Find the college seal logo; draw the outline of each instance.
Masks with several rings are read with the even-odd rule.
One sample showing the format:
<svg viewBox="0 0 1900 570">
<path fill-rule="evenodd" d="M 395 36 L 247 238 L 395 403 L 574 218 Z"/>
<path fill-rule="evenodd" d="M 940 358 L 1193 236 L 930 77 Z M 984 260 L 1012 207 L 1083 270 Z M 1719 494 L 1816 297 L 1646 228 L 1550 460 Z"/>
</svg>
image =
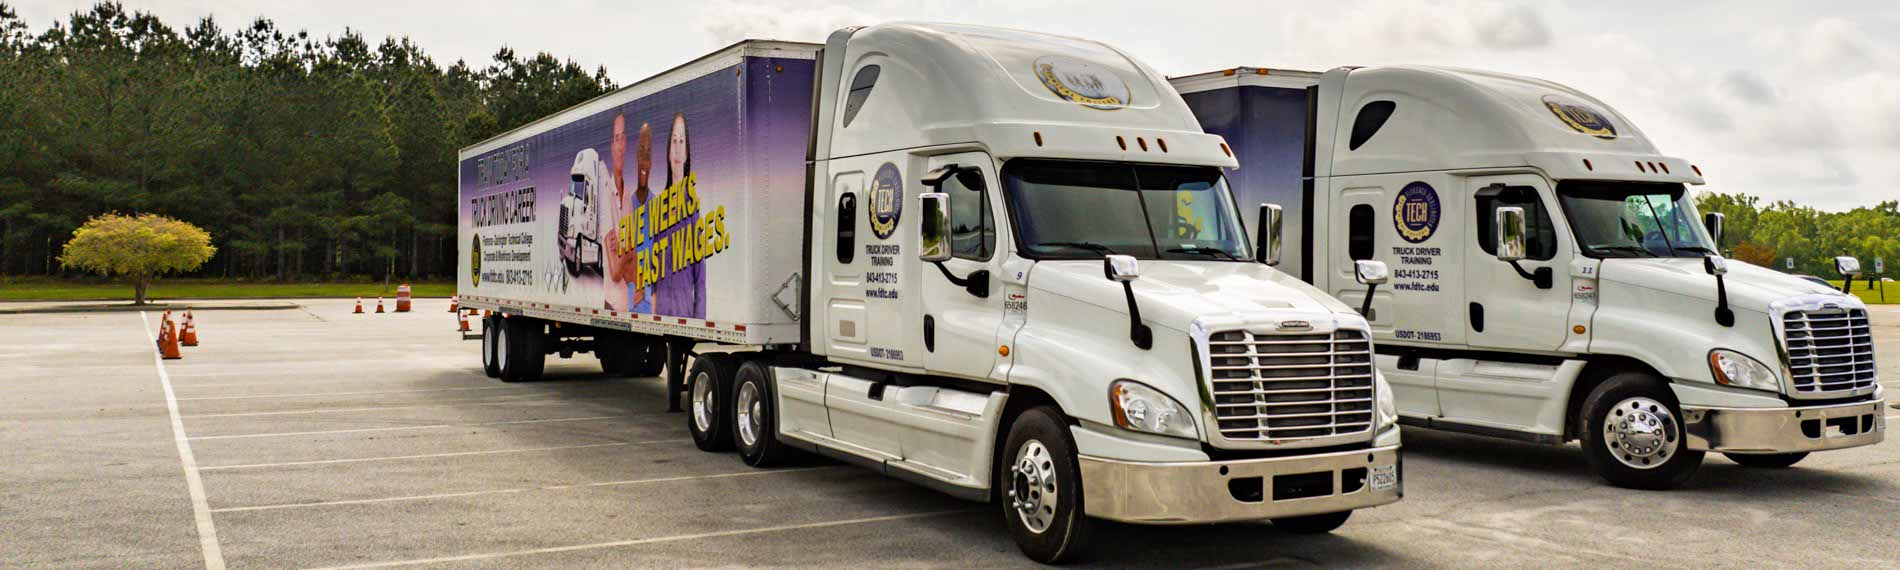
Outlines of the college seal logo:
<svg viewBox="0 0 1900 570">
<path fill-rule="evenodd" d="M 1122 79 L 1109 70 L 1075 58 L 1051 55 L 1036 59 L 1033 63 L 1033 71 L 1044 86 L 1063 100 L 1102 110 L 1113 110 L 1128 106 L 1131 100 L 1130 88 Z"/>
<path fill-rule="evenodd" d="M 1610 140 L 1617 138 L 1615 127 L 1608 118 L 1591 107 L 1557 95 L 1546 95 L 1542 100 L 1546 108 L 1572 129 L 1601 139 Z"/>
<path fill-rule="evenodd" d="M 472 240 L 470 253 L 471 286 L 479 286 L 481 279 L 481 239 L 479 234 L 475 234 Z"/>
<path fill-rule="evenodd" d="M 1394 224 L 1401 238 L 1410 243 L 1422 243 L 1432 236 L 1439 224 L 1441 215 L 1441 207 L 1438 195 L 1432 187 L 1421 181 L 1406 185 L 1397 195 L 1394 206 Z"/>
<path fill-rule="evenodd" d="M 898 168 L 892 163 L 886 162 L 878 170 L 869 189 L 869 218 L 872 230 L 878 239 L 888 239 L 894 234 L 900 218 L 903 203 L 902 180 Z"/>
</svg>

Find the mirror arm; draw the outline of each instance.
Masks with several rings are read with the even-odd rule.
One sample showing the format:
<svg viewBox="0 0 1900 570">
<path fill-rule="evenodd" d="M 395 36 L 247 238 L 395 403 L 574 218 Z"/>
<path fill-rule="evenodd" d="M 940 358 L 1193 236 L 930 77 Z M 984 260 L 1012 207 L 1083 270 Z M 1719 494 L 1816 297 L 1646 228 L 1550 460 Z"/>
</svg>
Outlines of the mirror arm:
<svg viewBox="0 0 1900 570">
<path fill-rule="evenodd" d="M 1554 287 L 1554 271 L 1548 267 L 1543 267 L 1537 268 L 1534 272 L 1525 270 L 1517 261 L 1513 260 L 1508 262 L 1516 271 L 1522 277 L 1531 281 L 1540 289 L 1550 289 Z"/>
<path fill-rule="evenodd" d="M 1718 303 L 1714 313 L 1715 319 L 1718 324 L 1725 327 L 1733 327 L 1735 322 L 1735 314 L 1729 305 L 1726 293 L 1725 280 L 1725 275 L 1716 275 L 1718 299 Z"/>
<path fill-rule="evenodd" d="M 1378 285 L 1377 283 L 1369 283 L 1362 306 L 1358 312 L 1368 320 L 1372 320 L 1371 311 L 1375 293 Z"/>
<path fill-rule="evenodd" d="M 989 294 L 989 270 L 978 270 L 965 277 L 959 278 L 952 274 L 943 262 L 933 262 L 947 280 L 954 285 L 962 287 L 972 295 L 981 298 L 987 298 Z"/>
<path fill-rule="evenodd" d="M 1143 350 L 1148 350 L 1152 348 L 1152 329 L 1143 323 L 1140 314 L 1138 305 L 1132 289 L 1132 282 L 1122 282 L 1128 306 L 1131 326 L 1130 337 L 1135 346 Z"/>
</svg>

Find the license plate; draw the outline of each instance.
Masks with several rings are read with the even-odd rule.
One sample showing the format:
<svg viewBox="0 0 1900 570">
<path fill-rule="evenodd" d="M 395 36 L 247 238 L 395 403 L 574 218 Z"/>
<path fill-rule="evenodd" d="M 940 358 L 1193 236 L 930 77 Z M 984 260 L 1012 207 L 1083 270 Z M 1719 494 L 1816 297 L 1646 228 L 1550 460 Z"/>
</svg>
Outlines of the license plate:
<svg viewBox="0 0 1900 570">
<path fill-rule="evenodd" d="M 1374 466 L 1370 473 L 1370 483 L 1373 491 L 1385 491 L 1390 490 L 1396 487 L 1398 483 L 1398 474 L 1397 465 Z"/>
</svg>

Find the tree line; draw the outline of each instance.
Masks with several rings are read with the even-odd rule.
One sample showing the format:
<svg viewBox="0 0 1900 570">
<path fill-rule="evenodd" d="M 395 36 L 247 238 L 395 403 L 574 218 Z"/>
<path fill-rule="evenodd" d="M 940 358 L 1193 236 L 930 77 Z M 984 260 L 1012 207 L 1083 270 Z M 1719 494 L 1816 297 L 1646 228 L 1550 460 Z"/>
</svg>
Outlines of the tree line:
<svg viewBox="0 0 1900 570">
<path fill-rule="evenodd" d="M 1833 261 L 1836 256 L 1858 257 L 1865 274 L 1873 274 L 1876 258 L 1889 264 L 1900 263 L 1900 201 L 1883 201 L 1872 207 L 1861 207 L 1845 212 L 1826 212 L 1784 200 L 1763 205 L 1758 197 L 1744 194 L 1707 193 L 1697 197 L 1697 209 L 1704 213 L 1717 212 L 1725 215 L 1725 236 L 1721 248 L 1727 256 L 1744 262 L 1794 273 L 1819 276 L 1831 279 L 1838 277 Z M 1788 269 L 1788 259 L 1793 259 L 1794 269 Z"/>
<path fill-rule="evenodd" d="M 335 278 L 350 275 L 445 276 L 455 271 L 456 155 L 460 148 L 615 89 L 604 68 L 589 70 L 545 53 L 523 58 L 504 46 L 480 69 L 460 60 L 444 67 L 405 37 L 374 42 L 353 31 L 323 39 L 259 18 L 240 30 L 226 30 L 208 17 L 183 30 L 117 3 L 101 3 L 35 33 L 6 3 L 0 3 L 0 275 L 61 274 L 58 251 L 80 225 L 99 213 L 158 213 L 209 229 L 218 252 L 198 273 L 205 276 L 288 279 Z"/>
</svg>

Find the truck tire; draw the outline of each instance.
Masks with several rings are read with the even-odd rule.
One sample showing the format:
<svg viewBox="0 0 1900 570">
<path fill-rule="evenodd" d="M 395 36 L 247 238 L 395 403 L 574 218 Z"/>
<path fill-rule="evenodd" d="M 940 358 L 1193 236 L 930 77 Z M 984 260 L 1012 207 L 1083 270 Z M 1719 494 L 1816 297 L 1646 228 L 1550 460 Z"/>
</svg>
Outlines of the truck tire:
<svg viewBox="0 0 1900 570">
<path fill-rule="evenodd" d="M 1792 466 L 1808 456 L 1808 452 L 1797 452 L 1793 453 L 1757 454 L 1743 454 L 1729 453 L 1723 454 L 1729 459 L 1745 467 L 1758 468 L 1784 468 Z"/>
<path fill-rule="evenodd" d="M 655 336 L 641 343 L 630 359 L 631 368 L 630 373 L 631 377 L 647 378 L 660 376 L 665 370 L 666 349 L 664 343 L 660 342 Z"/>
<path fill-rule="evenodd" d="M 1583 420 L 1582 444 L 1587 459 L 1600 476 L 1613 485 L 1634 489 L 1663 490 L 1680 486 L 1692 476 L 1704 458 L 1704 452 L 1688 450 L 1678 404 L 1664 380 L 1645 373 L 1626 372 L 1611 377 L 1596 387 L 1582 403 Z"/>
<path fill-rule="evenodd" d="M 500 368 L 497 362 L 497 347 L 498 319 L 492 316 L 482 318 L 482 362 L 484 374 L 490 378 L 500 378 Z"/>
<path fill-rule="evenodd" d="M 501 379 L 506 382 L 523 382 L 540 380 L 544 371 L 546 354 L 544 350 L 545 334 L 540 323 L 531 319 L 518 317 L 510 319 L 503 319 L 502 336 L 498 338 L 498 344 L 505 352 L 505 358 L 498 359 L 501 365 Z"/>
<path fill-rule="evenodd" d="M 734 421 L 734 445 L 747 465 L 758 468 L 772 467 L 782 463 L 792 450 L 778 440 L 775 388 L 775 379 L 770 365 L 761 360 L 748 360 L 736 371 L 733 409 Z"/>
<path fill-rule="evenodd" d="M 1351 515 L 1352 511 L 1339 512 L 1270 519 L 1275 528 L 1289 533 L 1313 535 L 1329 533 L 1343 525 Z"/>
<path fill-rule="evenodd" d="M 1060 411 L 1052 406 L 1041 406 L 1024 411 L 1011 423 L 1003 452 L 997 459 L 996 481 L 1002 491 L 1000 504 L 1003 517 L 1016 544 L 1025 556 L 1045 564 L 1058 564 L 1074 560 L 1085 550 L 1089 521 L 1085 514 L 1079 467 L 1072 437 Z"/>
<path fill-rule="evenodd" d="M 734 442 L 731 433 L 733 422 L 731 409 L 732 393 L 731 386 L 737 362 L 729 354 L 697 354 L 686 376 L 690 404 L 686 414 L 689 430 L 696 446 L 703 451 L 716 452 L 729 450 Z"/>
</svg>

